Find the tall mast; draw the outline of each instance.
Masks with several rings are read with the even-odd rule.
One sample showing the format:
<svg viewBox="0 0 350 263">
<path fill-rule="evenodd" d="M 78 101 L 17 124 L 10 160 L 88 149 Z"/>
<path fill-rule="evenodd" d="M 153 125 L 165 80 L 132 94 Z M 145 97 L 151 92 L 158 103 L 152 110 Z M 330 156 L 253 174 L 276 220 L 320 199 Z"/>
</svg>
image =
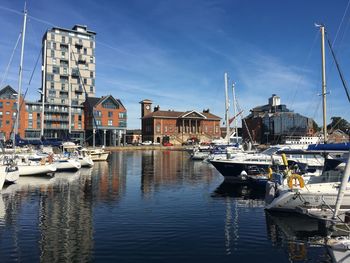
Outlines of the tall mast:
<svg viewBox="0 0 350 263">
<path fill-rule="evenodd" d="M 68 104 L 69 121 L 68 126 L 69 124 L 68 131 L 68 136 L 69 138 L 71 134 L 72 122 L 72 92 L 70 83 L 70 79 L 71 59 L 71 48 L 69 43 L 68 46 L 68 67 L 69 71 L 68 80 L 68 100 L 69 106 Z M 83 79 L 79 78 L 80 81 Z M 78 63 L 77 66 L 78 68 Z M 77 64 L 77 61 L 76 62 Z"/>
<path fill-rule="evenodd" d="M 46 85 L 46 55 L 47 49 L 46 51 L 47 46 L 47 42 L 45 39 L 44 44 L 44 50 L 43 54 L 44 58 L 43 57 L 44 63 L 42 70 L 42 88 L 41 92 L 42 98 L 42 106 L 41 123 L 41 139 L 44 135 L 44 125 L 45 111 L 44 106 L 45 108 L 45 103 Z"/>
<path fill-rule="evenodd" d="M 236 84 L 232 83 L 233 102 L 233 110 L 234 122 L 235 128 L 234 126 L 236 141 L 237 144 L 238 142 L 238 135 L 237 118 L 238 116 L 236 115 L 238 110 L 237 109 L 236 99 L 235 90 L 235 85 Z"/>
<path fill-rule="evenodd" d="M 229 107 L 228 90 L 228 75 L 225 71 L 224 75 L 225 85 L 225 113 L 226 131 L 226 139 L 229 145 L 230 136 L 229 119 Z"/>
<path fill-rule="evenodd" d="M 22 78 L 23 66 L 24 46 L 25 37 L 26 29 L 26 23 L 27 15 L 26 4 L 24 7 L 24 13 L 23 28 L 22 37 L 21 52 L 20 61 L 19 80 L 18 90 L 17 99 L 17 108 L 16 119 L 14 135 L 13 146 L 15 149 L 15 139 L 16 134 L 18 134 L 19 123 L 20 107 L 21 92 L 22 84 Z"/>
<path fill-rule="evenodd" d="M 320 26 L 321 36 L 321 45 L 322 65 L 322 87 L 323 107 L 323 129 L 324 139 L 324 143 L 327 143 L 327 127 L 326 120 L 327 122 L 326 113 L 326 79 L 325 60 L 325 29 L 323 25 Z"/>
</svg>

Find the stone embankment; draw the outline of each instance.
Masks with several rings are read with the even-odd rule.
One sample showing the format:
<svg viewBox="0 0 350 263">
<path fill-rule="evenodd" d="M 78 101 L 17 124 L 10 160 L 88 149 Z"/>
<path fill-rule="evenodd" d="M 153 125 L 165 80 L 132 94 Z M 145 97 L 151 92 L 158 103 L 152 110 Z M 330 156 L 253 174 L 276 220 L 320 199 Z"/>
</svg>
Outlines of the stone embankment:
<svg viewBox="0 0 350 263">
<path fill-rule="evenodd" d="M 148 146 L 144 145 L 138 146 L 127 145 L 129 146 L 118 146 L 112 147 L 114 146 L 105 147 L 106 150 L 113 151 L 124 151 L 141 150 L 167 150 L 182 151 L 186 149 L 186 146 L 151 146 L 153 145 Z"/>
</svg>

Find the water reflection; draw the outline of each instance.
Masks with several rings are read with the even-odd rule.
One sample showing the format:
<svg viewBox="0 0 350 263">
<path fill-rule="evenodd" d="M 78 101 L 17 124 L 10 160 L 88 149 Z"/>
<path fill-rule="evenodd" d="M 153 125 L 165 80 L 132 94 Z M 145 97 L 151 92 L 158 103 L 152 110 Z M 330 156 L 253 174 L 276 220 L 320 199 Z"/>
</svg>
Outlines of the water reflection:
<svg viewBox="0 0 350 263">
<path fill-rule="evenodd" d="M 192 162 L 189 157 L 188 153 L 183 151 L 153 151 L 143 151 L 141 157 L 141 193 L 146 196 L 157 191 L 162 186 L 178 186 L 184 184 L 197 184 L 205 182 L 209 184 L 212 180 L 212 176 L 214 176 L 215 170 L 210 164 L 199 162 Z"/>
<path fill-rule="evenodd" d="M 95 202 L 107 202 L 119 200 L 125 192 L 126 186 L 126 179 L 128 167 L 127 155 L 120 153 L 112 153 L 110 157 L 109 161 L 97 162 L 94 164 L 93 171 L 94 176 L 93 179 L 93 192 Z"/>
<path fill-rule="evenodd" d="M 323 225 L 316 219 L 308 217 L 303 215 L 287 213 L 266 212 L 266 222 L 268 237 L 274 247 L 283 248 L 287 252 L 289 260 L 292 262 L 300 261 L 325 262 L 333 262 L 327 252 L 325 245 L 327 234 L 327 232 Z"/>
<path fill-rule="evenodd" d="M 265 196 L 265 190 L 260 187 L 254 187 L 250 185 L 244 185 L 234 184 L 224 181 L 216 188 L 217 189 L 213 192 L 212 197 L 229 197 L 241 199 L 252 200 L 258 200 L 263 201 Z M 260 202 L 258 203 L 262 203 L 264 202 Z"/>
<path fill-rule="evenodd" d="M 56 173 L 54 177 L 37 176 L 20 177 L 16 184 L 11 185 L 2 191 L 0 202 L 1 216 L 4 228 L 0 230 L 4 236 L 9 236 L 6 241 L 11 249 L 11 257 L 18 259 L 16 260 L 38 261 L 47 262 L 54 261 L 58 262 L 77 261 L 90 261 L 91 257 L 91 250 L 93 246 L 93 230 L 91 198 L 91 169 L 83 169 L 74 173 Z M 19 243 L 22 239 L 22 235 L 31 240 L 22 247 Z M 21 213 L 30 210 L 34 210 L 28 217 L 22 218 Z M 8 255 L 9 251 L 3 251 L 1 256 Z"/>
</svg>

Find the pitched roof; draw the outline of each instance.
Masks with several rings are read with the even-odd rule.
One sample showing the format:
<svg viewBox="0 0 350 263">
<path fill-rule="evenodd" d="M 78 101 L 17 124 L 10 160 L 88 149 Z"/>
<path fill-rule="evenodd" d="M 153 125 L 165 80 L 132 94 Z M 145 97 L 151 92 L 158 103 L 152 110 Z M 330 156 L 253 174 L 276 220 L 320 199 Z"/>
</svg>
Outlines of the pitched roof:
<svg viewBox="0 0 350 263">
<path fill-rule="evenodd" d="M 184 112 L 174 111 L 169 110 L 167 111 L 158 110 L 150 113 L 144 116 L 143 119 L 148 118 L 189 118 L 188 116 L 192 113 L 197 113 L 198 115 L 202 115 L 202 117 L 197 117 L 203 119 L 216 120 L 220 120 L 221 118 L 213 114 L 205 112 L 198 112 L 193 110 Z"/>
<path fill-rule="evenodd" d="M 93 107 L 97 106 L 97 105 L 102 103 L 106 100 L 110 98 L 114 103 L 119 105 L 124 108 L 125 108 L 120 99 L 115 99 L 112 95 L 108 95 L 100 98 L 96 97 L 88 97 L 86 100 L 86 102 L 90 108 Z"/>
<path fill-rule="evenodd" d="M 17 90 L 16 92 L 10 85 L 8 85 L 6 86 L 0 90 L 0 97 L 4 97 L 13 99 L 14 94 L 17 94 Z"/>
</svg>

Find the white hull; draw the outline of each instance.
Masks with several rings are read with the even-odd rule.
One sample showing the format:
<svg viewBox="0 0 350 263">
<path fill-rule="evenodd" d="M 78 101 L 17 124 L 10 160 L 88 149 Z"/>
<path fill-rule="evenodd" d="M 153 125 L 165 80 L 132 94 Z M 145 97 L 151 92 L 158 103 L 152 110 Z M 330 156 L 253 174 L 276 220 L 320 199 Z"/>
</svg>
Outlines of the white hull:
<svg viewBox="0 0 350 263">
<path fill-rule="evenodd" d="M 92 167 L 93 165 L 94 164 L 92 159 L 88 157 L 82 157 L 78 159 L 80 160 L 79 161 L 81 165 L 81 167 Z"/>
<path fill-rule="evenodd" d="M 79 161 L 75 159 L 67 159 L 65 160 L 59 160 L 54 162 L 56 165 L 57 171 L 63 171 L 72 170 L 70 171 L 79 170 L 81 167 L 81 165 Z"/>
<path fill-rule="evenodd" d="M 6 166 L 5 166 L 1 168 L 4 172 L 5 174 L 5 182 L 11 183 L 15 183 L 19 178 L 19 171 L 17 167 L 14 167 L 6 169 Z"/>
<path fill-rule="evenodd" d="M 5 182 L 6 176 L 6 166 L 1 165 L 0 168 L 0 190 L 2 189 Z"/>
<path fill-rule="evenodd" d="M 271 203 L 266 206 L 266 209 L 271 210 L 292 211 L 296 211 L 297 207 L 311 208 L 318 207 L 325 204 L 334 208 L 336 203 L 339 187 L 339 183 L 333 183 L 306 184 L 304 188 L 293 190 L 289 190 L 285 187 L 279 187 L 280 191 L 279 196 L 274 199 Z M 350 187 L 345 192 L 344 198 L 342 203 L 341 210 L 347 209 L 348 211 L 350 208 Z"/>
<path fill-rule="evenodd" d="M 24 164 L 22 165 L 18 165 L 19 173 L 20 176 L 27 176 L 40 175 L 50 173 L 52 173 L 56 171 L 56 167 L 55 164 L 51 164 L 47 163 L 48 164 L 40 165 L 41 164 L 35 165 L 28 165 Z"/>
<path fill-rule="evenodd" d="M 92 161 L 106 161 L 108 159 L 109 153 L 110 152 L 90 152 L 90 154 Z"/>
</svg>

